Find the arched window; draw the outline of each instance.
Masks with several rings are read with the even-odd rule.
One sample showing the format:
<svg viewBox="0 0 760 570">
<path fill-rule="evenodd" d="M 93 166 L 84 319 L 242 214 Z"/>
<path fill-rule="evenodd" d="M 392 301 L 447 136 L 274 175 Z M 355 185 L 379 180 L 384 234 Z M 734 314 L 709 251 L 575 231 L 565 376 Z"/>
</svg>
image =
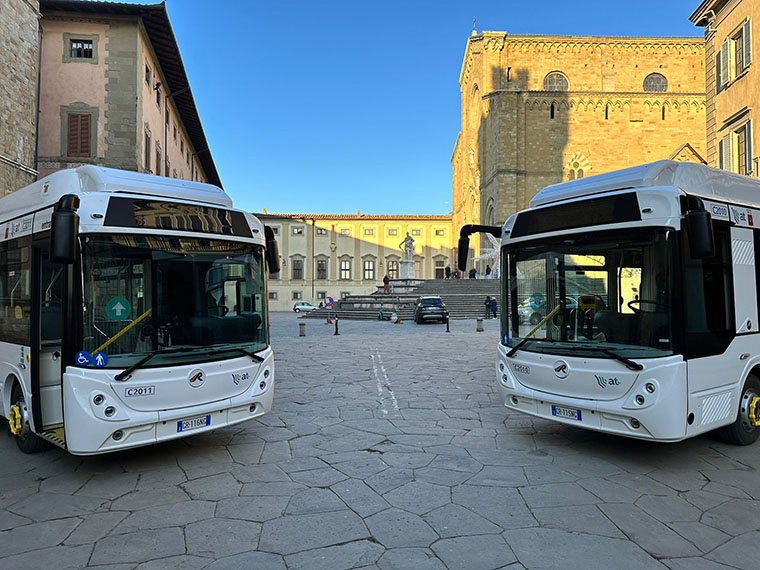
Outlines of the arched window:
<svg viewBox="0 0 760 570">
<path fill-rule="evenodd" d="M 555 104 L 553 103 L 551 103 L 550 110 L 550 118 L 553 119 L 555 118 Z"/>
<path fill-rule="evenodd" d="M 668 83 L 666 78 L 662 74 L 656 73 L 652 73 L 646 77 L 643 84 L 643 88 L 645 92 L 666 92 L 668 87 Z"/>
<path fill-rule="evenodd" d="M 586 173 L 591 171 L 591 167 L 587 158 L 582 153 L 574 153 L 566 164 L 565 168 L 566 174 L 568 180 L 574 180 L 583 178 Z"/>
<path fill-rule="evenodd" d="M 565 75 L 560 72 L 550 72 L 544 79 L 544 91 L 558 91 L 565 92 L 569 90 L 569 84 Z"/>
</svg>

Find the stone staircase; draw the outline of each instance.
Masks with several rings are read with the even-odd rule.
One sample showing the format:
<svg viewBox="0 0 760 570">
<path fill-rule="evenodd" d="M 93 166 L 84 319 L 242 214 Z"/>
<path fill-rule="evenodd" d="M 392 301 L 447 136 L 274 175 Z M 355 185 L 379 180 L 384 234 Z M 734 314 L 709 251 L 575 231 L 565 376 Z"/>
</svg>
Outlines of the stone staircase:
<svg viewBox="0 0 760 570">
<path fill-rule="evenodd" d="M 442 280 L 391 280 L 393 294 L 384 294 L 382 285 L 378 286 L 378 291 L 369 295 L 354 295 L 336 301 L 332 308 L 322 308 L 303 315 L 301 318 L 314 318 L 325 319 L 329 316 L 341 319 L 361 319 L 366 320 L 389 319 L 394 311 L 404 320 L 413 320 L 414 311 L 418 297 L 428 295 L 436 295 L 441 297 L 449 310 L 450 318 L 459 319 L 482 317 L 485 313 L 484 301 L 486 296 L 496 297 L 500 310 L 500 281 L 496 279 L 458 279 Z"/>
</svg>

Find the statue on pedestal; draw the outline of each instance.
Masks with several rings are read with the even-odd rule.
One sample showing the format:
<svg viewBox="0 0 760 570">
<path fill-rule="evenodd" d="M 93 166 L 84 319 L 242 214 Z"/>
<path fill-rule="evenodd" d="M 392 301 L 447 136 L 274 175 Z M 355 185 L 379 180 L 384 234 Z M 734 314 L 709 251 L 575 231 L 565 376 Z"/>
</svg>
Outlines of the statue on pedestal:
<svg viewBox="0 0 760 570">
<path fill-rule="evenodd" d="M 403 241 L 399 244 L 399 248 L 403 250 L 405 254 L 405 261 L 413 261 L 414 257 L 414 239 L 410 235 L 408 231 Z"/>
</svg>

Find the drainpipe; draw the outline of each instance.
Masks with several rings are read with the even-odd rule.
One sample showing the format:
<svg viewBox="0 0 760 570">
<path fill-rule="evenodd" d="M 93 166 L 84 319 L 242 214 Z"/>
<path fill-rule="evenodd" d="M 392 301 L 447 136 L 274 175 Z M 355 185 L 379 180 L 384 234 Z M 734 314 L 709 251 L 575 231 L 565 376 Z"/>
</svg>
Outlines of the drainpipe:
<svg viewBox="0 0 760 570">
<path fill-rule="evenodd" d="M 39 138 L 40 106 L 41 96 L 40 92 L 41 82 L 42 41 L 43 35 L 41 21 L 38 21 L 38 61 L 37 84 L 36 110 L 35 137 L 34 164 L 34 169 L 37 173 L 35 179 L 39 178 L 38 156 L 39 158 Z"/>
</svg>

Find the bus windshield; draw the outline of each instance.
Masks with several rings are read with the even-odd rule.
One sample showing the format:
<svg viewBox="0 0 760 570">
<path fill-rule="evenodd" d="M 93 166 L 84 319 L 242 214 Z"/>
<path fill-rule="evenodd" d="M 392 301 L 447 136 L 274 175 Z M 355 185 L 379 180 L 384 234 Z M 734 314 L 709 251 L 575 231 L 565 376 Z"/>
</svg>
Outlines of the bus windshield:
<svg viewBox="0 0 760 570">
<path fill-rule="evenodd" d="M 502 265 L 505 274 L 502 282 L 504 303 L 502 314 L 502 343 L 513 348 L 520 343 L 520 350 L 544 353 L 609 358 L 642 358 L 672 354 L 671 315 L 672 298 L 671 251 L 676 232 L 669 230 L 637 230 L 593 232 L 541 239 L 505 246 L 502 251 Z"/>
<path fill-rule="evenodd" d="M 150 366 L 163 366 L 240 356 L 240 349 L 252 352 L 263 350 L 268 344 L 263 247 L 255 245 L 215 239 L 132 235 L 91 235 L 82 237 L 83 279 L 83 350 L 90 352 L 96 365 L 114 368 L 127 368 L 140 360 L 149 352 L 167 350 L 166 355 L 159 353 L 150 361 Z M 95 353 L 103 353 L 107 358 L 95 357 Z"/>
</svg>

